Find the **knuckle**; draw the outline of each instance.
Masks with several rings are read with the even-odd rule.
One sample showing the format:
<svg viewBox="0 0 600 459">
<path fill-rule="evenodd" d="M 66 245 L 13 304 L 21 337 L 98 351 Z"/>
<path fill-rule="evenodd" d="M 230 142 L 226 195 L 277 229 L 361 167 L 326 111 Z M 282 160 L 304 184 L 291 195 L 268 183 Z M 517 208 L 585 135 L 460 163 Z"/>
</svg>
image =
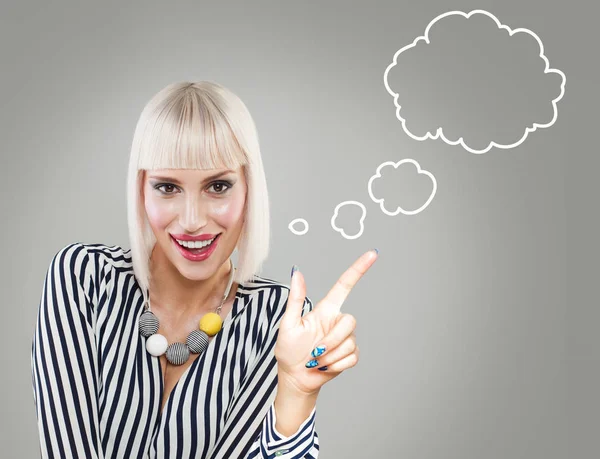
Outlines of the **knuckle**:
<svg viewBox="0 0 600 459">
<path fill-rule="evenodd" d="M 349 290 L 351 289 L 351 285 L 343 279 L 338 279 L 336 282 L 336 284 L 340 287 L 345 290 Z"/>
<path fill-rule="evenodd" d="M 349 339 L 345 342 L 344 350 L 345 350 L 347 354 L 351 354 L 354 353 L 356 346 L 353 340 Z"/>
<path fill-rule="evenodd" d="M 357 266 L 353 266 L 355 265 L 351 266 L 351 267 L 357 277 L 359 277 L 359 278 L 364 275 L 365 271 Z"/>
<path fill-rule="evenodd" d="M 356 319 L 353 315 L 349 314 L 345 314 L 345 319 L 350 326 L 354 329 L 355 328 L 357 323 Z"/>
</svg>

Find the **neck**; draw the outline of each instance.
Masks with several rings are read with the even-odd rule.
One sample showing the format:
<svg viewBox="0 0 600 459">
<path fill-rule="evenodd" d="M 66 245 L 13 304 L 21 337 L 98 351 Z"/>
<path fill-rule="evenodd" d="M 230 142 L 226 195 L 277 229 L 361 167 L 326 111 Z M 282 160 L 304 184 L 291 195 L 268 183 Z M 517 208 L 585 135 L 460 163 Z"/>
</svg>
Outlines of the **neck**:
<svg viewBox="0 0 600 459">
<path fill-rule="evenodd" d="M 185 278 L 170 262 L 156 245 L 151 255 L 150 264 L 151 279 L 150 284 L 150 302 L 153 308 L 157 306 L 166 312 L 189 316 L 196 313 L 214 312 L 221 303 L 226 290 L 232 266 L 228 258 L 210 278 L 198 281 Z M 232 283 L 230 294 L 235 291 Z"/>
</svg>

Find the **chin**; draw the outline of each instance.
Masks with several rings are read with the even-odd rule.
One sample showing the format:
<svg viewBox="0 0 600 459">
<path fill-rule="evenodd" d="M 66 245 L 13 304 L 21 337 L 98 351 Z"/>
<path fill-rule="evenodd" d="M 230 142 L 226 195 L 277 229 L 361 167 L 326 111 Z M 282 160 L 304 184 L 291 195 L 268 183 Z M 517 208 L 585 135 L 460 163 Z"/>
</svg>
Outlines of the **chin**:
<svg viewBox="0 0 600 459">
<path fill-rule="evenodd" d="M 203 264 L 202 267 L 198 266 L 194 268 L 192 267 L 179 265 L 175 265 L 181 276 L 191 281 L 199 281 L 206 280 L 213 276 L 216 272 L 216 268 L 211 264 Z"/>
</svg>

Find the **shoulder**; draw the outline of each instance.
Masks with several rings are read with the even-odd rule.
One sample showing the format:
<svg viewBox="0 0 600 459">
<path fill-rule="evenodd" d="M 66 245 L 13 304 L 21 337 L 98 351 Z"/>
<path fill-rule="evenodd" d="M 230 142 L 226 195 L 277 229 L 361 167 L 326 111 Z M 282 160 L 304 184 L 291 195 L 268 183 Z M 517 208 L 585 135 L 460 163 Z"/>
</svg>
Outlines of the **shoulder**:
<svg viewBox="0 0 600 459">
<path fill-rule="evenodd" d="M 110 246 L 105 244 L 95 243 L 72 242 L 62 247 L 54 256 L 54 258 L 61 258 L 65 256 L 69 258 L 78 257 L 85 257 L 89 259 L 98 259 L 104 265 L 108 263 L 118 267 L 123 266 L 132 265 L 130 249 L 125 249 L 117 245 Z"/>
<path fill-rule="evenodd" d="M 290 284 L 281 282 L 264 276 L 255 275 L 251 280 L 246 282 L 240 286 L 242 293 L 252 294 L 256 296 L 258 302 L 262 302 L 268 311 L 275 313 L 285 311 L 290 291 Z M 302 316 L 313 310 L 313 304 L 310 298 L 306 295 L 302 312 Z"/>
<path fill-rule="evenodd" d="M 104 283 L 108 273 L 116 269 L 134 272 L 130 251 L 117 245 L 110 246 L 105 244 L 95 243 L 73 242 L 64 246 L 55 253 L 50 264 L 50 270 L 63 276 L 69 273 L 73 280 L 78 282 L 85 287 L 92 286 L 93 290 L 97 290 Z"/>
<path fill-rule="evenodd" d="M 81 243 L 84 248 L 99 265 L 113 269 L 122 270 L 133 270 L 133 265 L 131 253 L 131 249 L 127 249 L 117 245 L 109 245 L 98 243 Z"/>
</svg>

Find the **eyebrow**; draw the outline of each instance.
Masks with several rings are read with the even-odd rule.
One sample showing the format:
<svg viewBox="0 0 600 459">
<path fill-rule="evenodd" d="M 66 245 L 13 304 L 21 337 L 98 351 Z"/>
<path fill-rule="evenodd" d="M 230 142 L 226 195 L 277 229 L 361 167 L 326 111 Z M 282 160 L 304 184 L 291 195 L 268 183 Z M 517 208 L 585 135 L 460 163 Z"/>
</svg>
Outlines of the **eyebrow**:
<svg viewBox="0 0 600 459">
<path fill-rule="evenodd" d="M 180 185 L 181 183 L 180 181 L 174 178 L 166 176 L 151 176 L 150 175 L 149 180 L 155 180 L 166 181 L 174 183 Z M 221 172 L 208 177 L 204 179 L 204 182 L 206 182 L 220 177 L 225 175 L 229 173 L 233 173 L 236 171 L 232 170 L 228 170 Z"/>
</svg>

